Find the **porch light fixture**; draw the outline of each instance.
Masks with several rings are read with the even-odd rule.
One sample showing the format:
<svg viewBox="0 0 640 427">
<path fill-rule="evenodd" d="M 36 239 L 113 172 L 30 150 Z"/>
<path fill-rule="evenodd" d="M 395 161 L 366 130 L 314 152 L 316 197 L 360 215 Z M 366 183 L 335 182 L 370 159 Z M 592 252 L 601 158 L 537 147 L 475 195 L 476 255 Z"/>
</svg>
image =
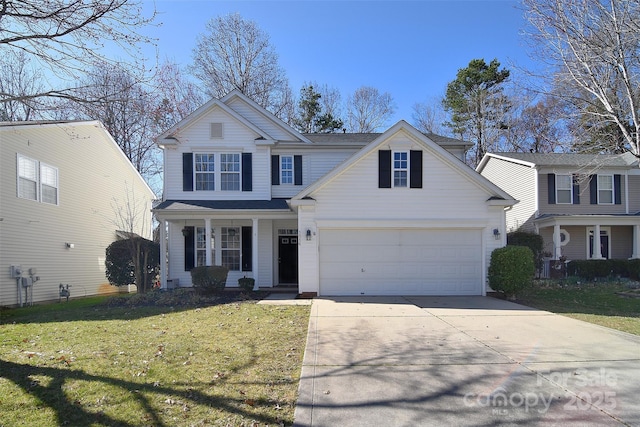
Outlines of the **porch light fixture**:
<svg viewBox="0 0 640 427">
<path fill-rule="evenodd" d="M 312 237 L 311 231 L 312 230 L 308 229 L 306 231 L 306 240 L 309 241 L 313 238 Z"/>
<path fill-rule="evenodd" d="M 495 240 L 499 240 L 500 238 L 500 233 L 499 229 L 495 228 L 494 230 L 493 228 L 493 232 L 494 238 Z"/>
<path fill-rule="evenodd" d="M 182 229 L 182 233 L 184 237 L 188 237 L 190 235 L 190 231 L 186 226 Z"/>
</svg>

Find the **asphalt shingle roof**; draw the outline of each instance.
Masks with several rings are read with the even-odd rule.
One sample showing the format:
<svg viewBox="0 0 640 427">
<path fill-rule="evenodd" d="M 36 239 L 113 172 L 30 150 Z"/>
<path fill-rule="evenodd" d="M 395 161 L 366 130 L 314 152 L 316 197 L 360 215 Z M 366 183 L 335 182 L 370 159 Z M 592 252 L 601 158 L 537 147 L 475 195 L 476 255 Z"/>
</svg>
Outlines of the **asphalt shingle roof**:
<svg viewBox="0 0 640 427">
<path fill-rule="evenodd" d="M 498 156 L 532 163 L 541 166 L 559 166 L 580 167 L 587 166 L 610 167 L 629 167 L 638 165 L 638 159 L 631 153 L 617 154 L 613 155 L 601 154 L 560 153 L 520 153 L 515 152 L 511 153 L 493 153 Z"/>
</svg>

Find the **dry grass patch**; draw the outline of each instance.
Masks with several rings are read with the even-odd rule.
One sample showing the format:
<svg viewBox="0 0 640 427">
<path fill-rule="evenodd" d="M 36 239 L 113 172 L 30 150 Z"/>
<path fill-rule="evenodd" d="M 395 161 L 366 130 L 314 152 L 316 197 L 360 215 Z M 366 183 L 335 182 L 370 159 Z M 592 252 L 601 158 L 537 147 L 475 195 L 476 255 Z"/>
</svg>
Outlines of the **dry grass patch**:
<svg viewBox="0 0 640 427">
<path fill-rule="evenodd" d="M 196 426 L 200 425 L 241 426 L 288 425 L 292 423 L 309 315 L 309 306 L 274 306 L 258 305 L 253 301 L 238 301 L 198 308 L 118 307 L 98 306 L 71 308 L 66 311 L 21 311 L 21 315 L 10 315 L 0 327 L 0 411 L 3 415 L 0 424 L 5 427 L 27 425 L 50 426 L 66 425 L 125 426 Z"/>
</svg>

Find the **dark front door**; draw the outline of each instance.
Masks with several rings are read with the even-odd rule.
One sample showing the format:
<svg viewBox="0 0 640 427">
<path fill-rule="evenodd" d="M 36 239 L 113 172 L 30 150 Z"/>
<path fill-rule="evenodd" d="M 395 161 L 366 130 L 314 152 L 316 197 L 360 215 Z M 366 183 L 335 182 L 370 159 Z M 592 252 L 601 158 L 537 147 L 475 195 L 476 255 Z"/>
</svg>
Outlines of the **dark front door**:
<svg viewBox="0 0 640 427">
<path fill-rule="evenodd" d="M 609 239 L 607 234 L 601 234 L 600 239 L 601 254 L 603 258 L 608 259 L 609 259 Z M 593 234 L 590 234 L 589 239 L 589 240 L 590 257 L 593 257 L 594 250 L 593 241 Z"/>
<path fill-rule="evenodd" d="M 298 284 L 298 253 L 297 249 L 298 245 L 298 236 L 279 236 L 278 254 L 279 270 L 279 284 Z"/>
</svg>

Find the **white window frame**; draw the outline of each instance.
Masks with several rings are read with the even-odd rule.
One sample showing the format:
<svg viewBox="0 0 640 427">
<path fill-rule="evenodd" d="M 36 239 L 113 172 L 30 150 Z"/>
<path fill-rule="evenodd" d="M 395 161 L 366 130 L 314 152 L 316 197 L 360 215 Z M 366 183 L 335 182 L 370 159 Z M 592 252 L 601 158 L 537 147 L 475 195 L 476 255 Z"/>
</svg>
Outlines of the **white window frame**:
<svg viewBox="0 0 640 427">
<path fill-rule="evenodd" d="M 241 228 L 242 227 L 231 226 L 227 227 L 221 227 L 220 243 L 221 257 L 220 265 L 227 267 L 231 271 L 240 271 L 242 267 L 242 251 Z M 229 256 L 233 256 L 233 265 L 229 260 Z M 235 230 L 232 233 L 231 230 Z"/>
<path fill-rule="evenodd" d="M 194 168 L 193 166 L 194 174 L 194 191 L 214 191 L 216 186 L 216 169 L 216 160 L 218 156 L 214 153 L 206 152 L 200 153 L 194 153 Z M 197 180 L 199 175 L 209 177 L 213 179 L 212 184 L 212 188 L 198 188 L 201 183 Z M 204 162 L 198 158 L 203 156 L 207 156 L 207 160 L 208 161 Z M 212 165 L 213 170 L 209 170 L 209 165 Z M 208 166 L 204 169 L 201 168 L 205 165 Z M 209 182 L 208 180 L 202 182 Z M 199 166 L 201 169 L 198 170 Z M 211 161 L 210 156 L 212 159 Z"/>
<path fill-rule="evenodd" d="M 615 202 L 614 185 L 615 187 L 614 179 L 614 175 L 604 174 L 597 174 L 597 194 L 598 204 L 607 205 L 613 205 Z M 610 188 L 601 188 L 601 177 L 603 178 L 605 177 L 610 178 Z M 608 192 L 611 198 L 610 202 L 602 201 L 601 192 Z"/>
<path fill-rule="evenodd" d="M 59 187 L 58 168 L 52 166 L 41 162 L 40 165 L 40 194 L 41 202 L 54 205 L 59 205 Z M 45 200 L 45 194 L 47 189 L 52 189 L 55 196 L 55 200 L 53 201 Z M 48 180 L 52 177 L 53 181 Z M 47 170 L 51 172 L 49 174 Z"/>
<path fill-rule="evenodd" d="M 294 156 L 290 155 L 281 155 L 280 158 L 280 184 L 294 184 Z"/>
<path fill-rule="evenodd" d="M 573 204 L 573 175 L 563 174 L 557 174 L 555 178 L 556 180 L 556 204 Z M 561 188 L 559 180 L 560 177 L 569 177 L 569 184 L 568 188 L 563 187 Z M 568 192 L 569 196 L 569 201 L 561 201 L 560 196 L 560 191 L 564 192 Z"/>
<path fill-rule="evenodd" d="M 16 166 L 17 174 L 17 197 L 28 200 L 39 201 L 39 184 L 38 186 L 39 178 L 39 172 L 38 161 L 29 157 L 19 154 L 18 153 Z M 25 173 L 25 169 L 23 166 L 26 162 L 30 163 L 32 167 L 33 175 Z M 32 193 L 26 194 L 25 190 L 27 182 L 29 185 L 29 191 L 33 186 L 34 197 L 27 197 Z"/>
<path fill-rule="evenodd" d="M 393 151 L 392 154 L 392 178 L 393 176 L 392 184 L 394 188 L 409 188 L 409 172 L 410 168 L 409 161 L 409 151 Z M 400 155 L 400 159 L 396 159 L 396 155 Z M 404 158 L 401 156 L 404 155 Z"/>
<path fill-rule="evenodd" d="M 220 181 L 220 191 L 240 191 L 242 187 L 242 179 L 241 170 L 242 168 L 241 153 L 226 152 L 219 154 L 219 166 L 218 168 L 220 176 L 219 183 Z M 236 176 L 236 180 L 232 180 L 231 182 L 234 188 L 228 188 L 229 183 L 229 178 L 232 178 Z M 229 161 L 228 156 L 237 157 L 237 162 L 235 158 L 231 161 Z M 233 170 L 226 170 L 230 165 L 234 167 Z M 234 169 L 237 164 L 237 170 Z"/>
</svg>

